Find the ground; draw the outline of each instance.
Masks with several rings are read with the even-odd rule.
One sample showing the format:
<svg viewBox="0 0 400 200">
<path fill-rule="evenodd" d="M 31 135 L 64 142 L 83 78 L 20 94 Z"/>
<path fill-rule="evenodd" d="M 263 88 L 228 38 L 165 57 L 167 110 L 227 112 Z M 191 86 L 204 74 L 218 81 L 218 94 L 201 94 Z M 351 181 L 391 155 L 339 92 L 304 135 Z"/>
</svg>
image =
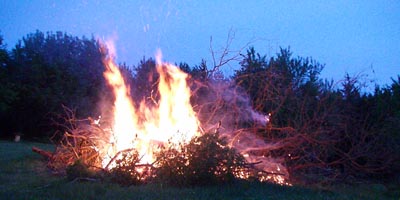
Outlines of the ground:
<svg viewBox="0 0 400 200">
<path fill-rule="evenodd" d="M 65 177 L 54 175 L 46 167 L 46 162 L 41 156 L 36 154 L 31 151 L 32 146 L 37 146 L 43 149 L 51 150 L 54 145 L 30 142 L 26 142 L 0 141 L 0 199 L 400 199 L 400 187 L 393 185 L 386 185 L 378 183 L 361 184 L 353 185 L 339 185 L 328 187 L 308 188 L 297 186 L 289 187 L 285 187 L 277 185 L 243 182 L 221 186 L 196 187 L 186 188 L 178 188 L 152 184 L 148 185 L 124 187 L 116 184 L 92 181 L 88 182 L 68 181 Z"/>
</svg>

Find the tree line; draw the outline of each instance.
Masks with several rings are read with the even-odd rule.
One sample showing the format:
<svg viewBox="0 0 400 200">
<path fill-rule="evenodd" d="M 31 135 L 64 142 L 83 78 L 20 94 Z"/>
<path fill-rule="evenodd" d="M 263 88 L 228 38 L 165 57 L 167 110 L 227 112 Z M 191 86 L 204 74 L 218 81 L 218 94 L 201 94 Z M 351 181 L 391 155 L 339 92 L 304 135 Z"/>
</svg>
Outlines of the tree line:
<svg viewBox="0 0 400 200">
<path fill-rule="evenodd" d="M 210 66 L 204 61 L 194 67 L 183 63 L 179 64 L 180 68 L 191 75 L 192 101 L 193 105 L 203 105 L 195 107 L 201 121 L 209 120 L 214 117 L 217 122 L 219 116 L 207 117 L 214 110 L 221 112 L 235 112 L 229 120 L 239 128 L 246 128 L 267 141 L 279 141 L 281 145 L 274 149 L 263 153 L 267 156 L 282 157 L 293 178 L 321 181 L 339 180 L 357 178 L 397 178 L 400 168 L 400 76 L 394 77 L 391 84 L 383 86 L 376 85 L 372 93 L 362 93 L 363 83 L 358 77 L 352 77 L 346 74 L 338 87 L 331 81 L 324 80 L 319 76 L 324 67 L 312 58 L 294 57 L 290 48 L 282 48 L 277 55 L 270 57 L 258 53 L 250 46 L 245 53 L 240 55 L 239 67 L 231 77 L 225 77 L 218 67 Z M 77 37 L 61 32 L 46 32 L 37 31 L 24 37 L 9 51 L 0 36 L 0 126 L 0 137 L 6 138 L 17 132 L 24 134 L 27 138 L 49 138 L 59 129 L 58 123 L 65 123 L 58 117 L 64 113 L 64 106 L 73 109 L 79 118 L 95 117 L 105 112 L 103 107 L 111 104 L 113 97 L 103 77 L 104 68 L 99 43 L 95 38 Z M 146 97 L 154 90 L 157 77 L 154 58 L 144 59 L 134 66 L 120 65 L 127 82 L 132 85 L 131 90 L 137 100 Z M 232 91 L 239 91 L 248 95 L 251 107 L 259 113 L 270 116 L 267 126 L 262 126 L 235 118 L 240 115 L 240 100 L 221 98 L 221 91 L 214 90 L 217 84 L 227 84 Z M 211 104 L 204 104 L 205 96 L 209 99 L 222 100 Z"/>
</svg>

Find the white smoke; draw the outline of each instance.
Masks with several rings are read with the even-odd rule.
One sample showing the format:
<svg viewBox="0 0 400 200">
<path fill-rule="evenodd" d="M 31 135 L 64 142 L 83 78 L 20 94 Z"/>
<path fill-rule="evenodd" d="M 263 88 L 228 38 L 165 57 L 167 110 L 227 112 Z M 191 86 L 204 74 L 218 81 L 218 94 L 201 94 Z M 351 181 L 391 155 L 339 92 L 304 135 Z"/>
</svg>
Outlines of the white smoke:
<svg viewBox="0 0 400 200">
<path fill-rule="evenodd" d="M 221 135 L 226 137 L 231 147 L 233 147 L 244 156 L 249 163 L 254 163 L 256 167 L 263 171 L 273 174 L 272 179 L 280 178 L 283 180 L 288 178 L 289 174 L 283 163 L 285 159 L 281 158 L 271 157 L 271 151 L 282 148 L 283 144 L 276 142 L 269 142 L 255 133 L 258 131 L 264 131 L 268 128 L 270 121 L 271 113 L 261 113 L 254 110 L 251 105 L 250 99 L 244 91 L 231 82 L 221 81 L 207 85 L 206 90 L 202 92 L 200 97 L 197 97 L 197 112 L 205 132 L 211 132 L 218 131 Z"/>
</svg>

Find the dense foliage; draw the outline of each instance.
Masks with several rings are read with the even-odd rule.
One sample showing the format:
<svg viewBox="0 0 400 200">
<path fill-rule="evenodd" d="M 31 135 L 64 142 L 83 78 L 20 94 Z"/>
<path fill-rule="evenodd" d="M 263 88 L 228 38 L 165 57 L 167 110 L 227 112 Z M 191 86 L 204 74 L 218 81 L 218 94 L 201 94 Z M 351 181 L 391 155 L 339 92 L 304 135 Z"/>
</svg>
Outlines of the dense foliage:
<svg viewBox="0 0 400 200">
<path fill-rule="evenodd" d="M 164 149 L 157 154 L 157 163 L 160 167 L 156 168 L 156 181 L 170 185 L 182 186 L 193 185 L 212 185 L 231 182 L 236 179 L 240 171 L 245 171 L 245 165 L 246 163 L 243 157 L 233 149 L 227 146 L 226 138 L 221 138 L 218 133 L 208 133 L 198 137 L 196 137 L 187 144 L 183 144 L 178 148 L 175 147 Z"/>
<path fill-rule="evenodd" d="M 279 141 L 281 145 L 277 148 L 263 153 L 267 156 L 280 157 L 284 158 L 292 178 L 313 181 L 332 181 L 359 178 L 399 179 L 400 165 L 400 76 L 394 77 L 390 85 L 376 86 L 375 91 L 368 93 L 363 92 L 363 82 L 357 77 L 345 76 L 339 84 L 320 79 L 319 75 L 324 66 L 310 58 L 293 57 L 290 49 L 283 49 L 275 56 L 269 58 L 256 52 L 254 48 L 249 48 L 245 55 L 241 55 L 240 68 L 229 78 L 225 78 L 222 73 L 203 61 L 197 66 L 192 67 L 183 63 L 178 66 L 191 75 L 192 102 L 200 117 L 201 122 L 217 123 L 221 115 L 214 115 L 218 109 L 227 113 L 226 122 L 229 118 L 236 128 L 248 128 L 266 141 Z M 49 137 L 58 129 L 57 123 L 62 123 L 56 116 L 63 113 L 63 106 L 73 109 L 79 118 L 98 116 L 102 110 L 99 106 L 99 102 L 112 102 L 110 92 L 105 83 L 102 74 L 104 70 L 99 43 L 95 39 L 79 38 L 60 32 L 43 33 L 38 31 L 25 37 L 8 52 L 1 36 L 0 38 L 0 137 L 9 137 L 17 131 L 28 137 Z M 136 66 L 121 65 L 127 82 L 131 84 L 132 93 L 137 100 L 150 100 L 159 94 L 153 94 L 158 78 L 155 72 L 155 60 L 151 59 L 144 59 Z M 235 121 L 233 117 L 242 113 L 241 107 L 248 99 L 232 97 L 240 91 L 248 94 L 250 106 L 259 113 L 266 115 L 270 113 L 269 122 L 266 126 L 248 121 Z M 175 157 L 170 160 L 163 160 L 164 166 L 184 164 L 185 160 Z M 208 157 L 211 163 L 203 162 L 193 167 L 210 164 L 210 168 L 216 167 L 220 161 L 210 155 L 203 155 Z M 214 175 L 204 171 L 198 171 L 203 175 L 196 180 L 183 179 L 178 181 L 193 181 L 208 182 L 200 178 Z M 216 92 L 215 85 L 220 86 L 228 82 L 235 83 L 222 89 L 223 93 Z M 199 151 L 199 147 L 194 144 L 186 148 L 188 152 Z M 236 162 L 233 154 L 232 160 L 222 162 Z M 231 177 L 230 172 L 221 176 Z M 185 177 L 185 171 L 177 173 Z M 226 151 L 215 146 L 217 151 Z M 158 172 L 166 174 L 166 170 Z"/>
<path fill-rule="evenodd" d="M 20 132 L 28 137 L 32 137 L 36 136 L 40 137 L 53 135 L 56 123 L 52 119 L 63 112 L 62 105 L 75 109 L 78 116 L 85 117 L 98 115 L 99 111 L 96 104 L 99 102 L 99 97 L 105 87 L 104 79 L 102 74 L 104 70 L 98 42 L 93 39 L 80 38 L 71 36 L 61 32 L 44 34 L 38 31 L 36 33 L 30 34 L 25 37 L 9 52 L 4 56 L 2 52 L 1 76 L 7 77 L 0 80 L 6 84 L 2 84 L 1 92 L 2 94 L 0 120 L 3 122 L 1 127 L 3 134 L 10 134 L 14 132 Z"/>
</svg>

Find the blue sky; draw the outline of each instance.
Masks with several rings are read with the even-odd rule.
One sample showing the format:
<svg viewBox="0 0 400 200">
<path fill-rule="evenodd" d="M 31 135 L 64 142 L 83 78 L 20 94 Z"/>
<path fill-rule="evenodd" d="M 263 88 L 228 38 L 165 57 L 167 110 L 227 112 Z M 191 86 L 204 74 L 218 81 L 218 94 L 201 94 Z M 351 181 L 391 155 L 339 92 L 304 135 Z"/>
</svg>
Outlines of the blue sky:
<svg viewBox="0 0 400 200">
<path fill-rule="evenodd" d="M 128 1 L 72 0 L 68 1 L 38 0 L 22 1 L 0 0 L 0 30 L 10 50 L 23 37 L 38 30 L 45 32 L 50 31 L 62 31 L 75 36 L 114 38 L 118 55 L 117 62 L 125 62 L 130 65 L 135 65 L 144 57 L 153 57 L 158 47 L 162 50 L 164 60 L 172 63 L 185 62 L 192 66 L 204 59 L 211 65 L 210 37 L 213 38 L 213 49 L 218 50 L 225 46 L 228 34 L 231 30 L 236 33 L 229 50 L 238 50 L 250 42 L 259 53 L 274 56 L 280 47 L 290 47 L 295 56 L 310 57 L 325 65 L 321 77 L 340 81 L 347 72 L 351 75 L 363 74 L 363 79 L 383 85 L 392 83 L 390 79 L 400 74 L 400 1 L 374 1 L 370 0 L 362 1 L 290 1 L 286 0 L 272 1 L 241 0 L 221 1 L 172 0 L 168 1 Z M 223 68 L 224 71 L 231 71 L 238 68 L 238 62 L 233 62 Z"/>
</svg>

